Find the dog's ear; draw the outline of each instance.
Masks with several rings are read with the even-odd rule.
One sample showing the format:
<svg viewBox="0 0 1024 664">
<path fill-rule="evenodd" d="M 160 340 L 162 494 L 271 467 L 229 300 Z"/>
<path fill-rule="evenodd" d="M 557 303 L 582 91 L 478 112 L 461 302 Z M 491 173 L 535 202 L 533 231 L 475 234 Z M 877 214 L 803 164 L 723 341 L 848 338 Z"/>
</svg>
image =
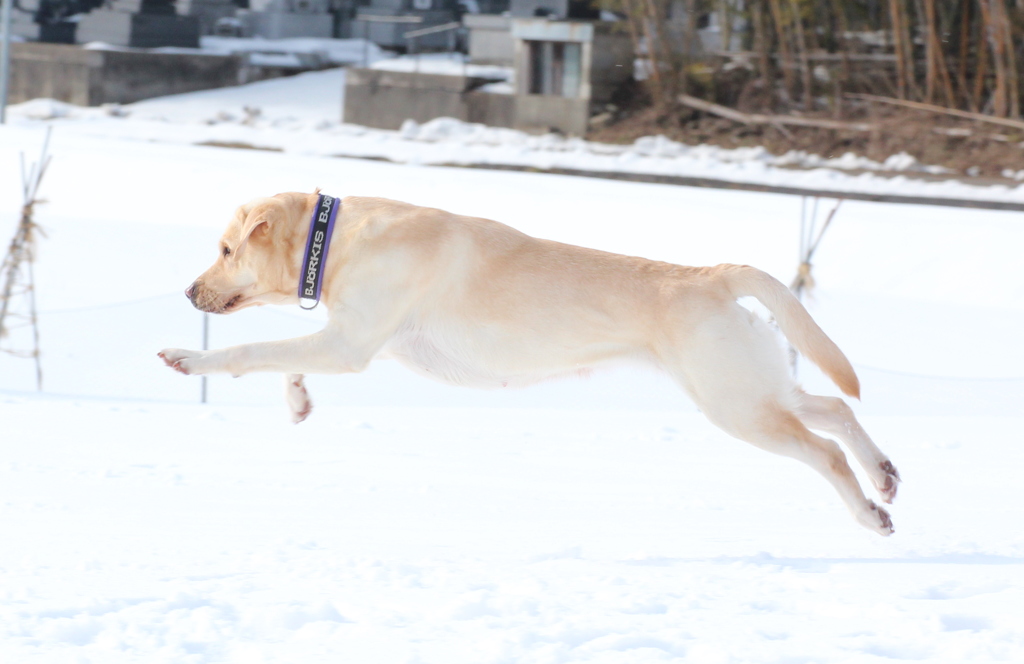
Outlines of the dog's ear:
<svg viewBox="0 0 1024 664">
<path fill-rule="evenodd" d="M 272 199 L 265 199 L 239 208 L 237 214 L 240 218 L 240 225 L 238 245 L 234 252 L 236 256 L 240 255 L 248 244 L 250 239 L 269 232 L 270 226 L 277 222 L 282 214 L 281 205 Z"/>
</svg>

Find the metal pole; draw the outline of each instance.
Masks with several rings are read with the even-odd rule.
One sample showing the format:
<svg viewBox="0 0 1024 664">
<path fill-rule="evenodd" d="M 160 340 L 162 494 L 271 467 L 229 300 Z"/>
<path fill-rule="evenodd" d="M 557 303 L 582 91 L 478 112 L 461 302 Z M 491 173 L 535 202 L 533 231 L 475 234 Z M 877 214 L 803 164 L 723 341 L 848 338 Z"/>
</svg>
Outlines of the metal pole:
<svg viewBox="0 0 1024 664">
<path fill-rule="evenodd" d="M 203 337 L 202 348 L 204 351 L 209 349 L 209 313 L 203 313 Z M 206 404 L 207 402 L 207 377 L 205 374 L 201 376 L 201 403 Z"/>
<path fill-rule="evenodd" d="M 10 67 L 10 52 L 12 11 L 14 0 L 0 0 L 3 4 L 0 16 L 0 124 L 6 123 L 6 110 L 8 98 L 8 94 Z"/>
</svg>

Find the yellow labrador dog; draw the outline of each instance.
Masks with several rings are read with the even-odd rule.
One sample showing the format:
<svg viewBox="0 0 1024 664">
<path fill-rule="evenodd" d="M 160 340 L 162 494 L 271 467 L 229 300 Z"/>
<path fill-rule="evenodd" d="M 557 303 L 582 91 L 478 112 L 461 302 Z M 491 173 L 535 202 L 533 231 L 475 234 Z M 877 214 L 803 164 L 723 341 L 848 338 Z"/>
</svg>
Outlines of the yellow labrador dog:
<svg viewBox="0 0 1024 664">
<path fill-rule="evenodd" d="M 819 472 L 833 485 L 858 522 L 884 536 L 894 532 L 889 514 L 865 497 L 838 444 L 809 431 L 813 428 L 836 436 L 848 446 L 886 503 L 895 497 L 900 476 L 886 455 L 873 443 L 842 399 L 806 394 L 788 372 L 786 358 L 768 325 L 735 301 L 752 295 L 771 311 L 788 340 L 828 375 L 847 396 L 859 397 L 859 382 L 847 359 L 784 285 L 765 273 L 748 266 L 689 267 L 624 256 L 531 237 L 500 223 L 379 198 L 348 197 L 342 200 L 323 267 L 322 298 L 331 315 L 323 331 L 304 337 L 206 351 L 167 349 L 158 354 L 168 365 L 185 374 L 272 372 L 286 373 L 287 400 L 298 423 L 311 409 L 302 374 L 360 372 L 376 357 L 390 357 L 427 376 L 454 384 L 487 387 L 520 386 L 557 376 L 578 374 L 609 361 L 627 359 L 658 366 L 678 382 L 715 426 L 765 450 L 800 460 Z M 218 260 L 185 291 L 198 310 L 226 314 L 252 305 L 298 303 L 312 219 L 323 198 L 316 194 L 288 193 L 255 200 L 239 208 L 221 240 Z"/>
</svg>

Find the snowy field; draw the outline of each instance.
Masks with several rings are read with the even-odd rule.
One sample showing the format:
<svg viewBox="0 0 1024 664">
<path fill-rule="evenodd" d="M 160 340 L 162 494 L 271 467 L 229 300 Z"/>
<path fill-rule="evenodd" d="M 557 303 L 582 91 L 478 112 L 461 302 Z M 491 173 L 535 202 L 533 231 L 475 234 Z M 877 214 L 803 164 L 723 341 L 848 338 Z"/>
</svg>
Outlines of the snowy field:
<svg viewBox="0 0 1024 664">
<path fill-rule="evenodd" d="M 786 196 L 427 166 L 442 145 L 378 134 L 419 158 L 400 164 L 332 157 L 316 143 L 349 141 L 337 121 L 340 93 L 301 78 L 146 102 L 125 108 L 126 118 L 71 108 L 62 119 L 33 120 L 26 104 L 0 132 L 0 242 L 9 239 L 18 215 L 18 152 L 34 159 L 48 125 L 53 125 L 52 160 L 36 217 L 45 230 L 36 270 L 46 392 L 37 395 L 30 361 L 0 355 L 0 662 L 303 662 L 454 664 L 595 662 L 611 663 L 1024 662 L 1024 460 L 1024 356 L 1018 339 L 1024 323 L 1024 222 L 1018 214 L 845 202 L 817 254 L 810 311 L 850 357 L 863 383 L 864 402 L 854 406 L 865 426 L 902 472 L 904 483 L 892 511 L 897 533 L 884 539 L 856 525 L 829 486 L 809 469 L 735 441 L 711 426 L 664 376 L 626 370 L 505 393 L 434 385 L 386 361 L 359 375 L 309 378 L 315 413 L 301 426 L 290 425 L 279 376 L 211 377 L 208 405 L 199 405 L 199 379 L 171 373 L 154 355 L 166 346 L 198 347 L 202 320 L 181 292 L 215 257 L 217 239 L 235 206 L 255 196 L 320 186 L 333 195 L 379 195 L 496 219 L 534 235 L 684 264 L 751 263 L 788 282 L 796 270 L 801 200 Z M 292 336 L 318 329 L 323 313 L 263 307 L 210 320 L 213 346 Z M 249 143 L 281 141 L 282 152 L 201 146 L 219 126 L 243 133 Z M 800 376 L 814 392 L 837 393 L 813 367 L 802 363 Z M 242 105 L 261 106 L 260 119 L 242 125 Z M 24 329 L 4 345 L 25 346 Z M 237 119 L 207 125 L 219 112 Z M 992 198 L 1020 195 L 1000 188 Z"/>
<path fill-rule="evenodd" d="M 685 145 L 660 136 L 643 137 L 628 145 L 611 145 L 552 134 L 537 136 L 514 130 L 467 123 L 450 118 L 438 118 L 422 124 L 407 119 L 400 131 L 380 130 L 342 123 L 345 73 L 341 68 L 256 83 L 231 89 L 212 90 L 101 108 L 83 108 L 49 100 L 32 100 L 9 109 L 14 122 L 60 119 L 66 135 L 186 145 L 212 144 L 244 146 L 305 156 L 360 157 L 413 165 L 498 165 L 540 170 L 560 169 L 702 178 L 843 193 L 850 192 L 961 199 L 976 199 L 1024 203 L 1024 186 L 977 186 L 955 180 L 927 181 L 919 177 L 946 173 L 945 169 L 920 163 L 903 152 L 878 162 L 849 153 L 828 157 L 793 151 L 776 157 L 761 147 L 727 149 L 709 145 Z M 414 56 L 377 61 L 373 67 L 396 70 L 461 71 L 461 64 L 426 58 L 418 64 Z M 1007 178 L 1024 181 L 1024 169 L 1002 173 Z M 474 73 L 500 77 L 503 69 L 490 67 Z"/>
</svg>

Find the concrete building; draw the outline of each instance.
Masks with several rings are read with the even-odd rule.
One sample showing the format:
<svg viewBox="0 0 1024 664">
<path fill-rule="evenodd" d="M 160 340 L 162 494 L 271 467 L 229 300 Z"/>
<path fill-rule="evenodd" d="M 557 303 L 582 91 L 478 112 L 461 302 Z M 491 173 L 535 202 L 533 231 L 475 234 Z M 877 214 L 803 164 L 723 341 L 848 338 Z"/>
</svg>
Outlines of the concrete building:
<svg viewBox="0 0 1024 664">
<path fill-rule="evenodd" d="M 380 128 L 397 129 L 406 118 L 421 122 L 444 116 L 495 126 L 509 127 L 534 132 L 558 131 L 572 135 L 585 135 L 592 108 L 604 106 L 618 86 L 632 75 L 633 50 L 630 39 L 607 23 L 580 21 L 554 21 L 544 18 L 510 19 L 510 38 L 512 42 L 513 83 L 503 92 L 482 89 L 490 80 L 468 76 L 445 76 L 437 74 L 356 69 L 350 70 L 347 78 L 344 116 L 346 121 Z"/>
<path fill-rule="evenodd" d="M 511 31 L 511 17 L 507 15 L 489 14 L 465 14 L 462 21 L 468 32 L 468 56 L 470 62 L 479 64 L 500 65 L 512 66 L 514 58 L 514 49 Z"/>
<path fill-rule="evenodd" d="M 462 12 L 459 0 L 372 0 L 368 6 L 360 7 L 350 25 L 348 37 L 365 38 L 386 49 L 405 51 L 411 43 L 404 35 L 408 32 L 457 22 Z M 452 43 L 452 34 L 446 31 L 417 37 L 415 47 L 419 50 L 448 50 Z"/>
<path fill-rule="evenodd" d="M 533 129 L 556 127 L 569 134 L 585 134 L 592 104 L 602 105 L 610 100 L 615 89 L 632 75 L 633 47 L 628 36 L 615 30 L 613 25 L 599 22 L 565 21 L 532 18 L 513 20 L 511 32 L 514 46 L 516 121 L 517 127 Z"/>
</svg>

